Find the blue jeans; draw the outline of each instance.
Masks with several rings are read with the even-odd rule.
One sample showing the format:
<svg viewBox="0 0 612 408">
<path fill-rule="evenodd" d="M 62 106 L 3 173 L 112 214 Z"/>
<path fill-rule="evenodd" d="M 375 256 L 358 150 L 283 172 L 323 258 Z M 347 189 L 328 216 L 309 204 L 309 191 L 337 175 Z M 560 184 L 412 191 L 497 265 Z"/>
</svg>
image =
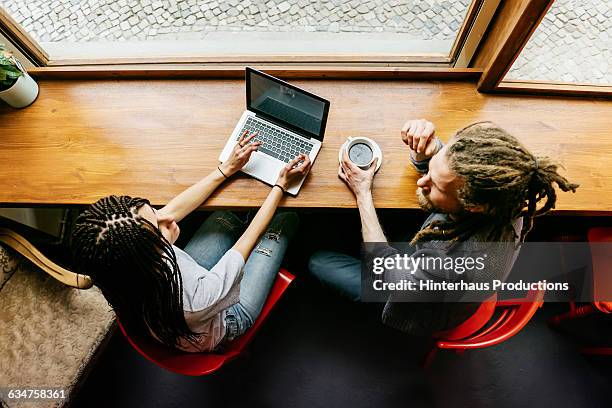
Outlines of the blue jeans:
<svg viewBox="0 0 612 408">
<path fill-rule="evenodd" d="M 309 260 L 309 270 L 323 285 L 331 288 L 338 292 L 345 297 L 357 302 L 361 300 L 361 261 L 354 257 L 337 252 L 327 251 L 318 251 L 313 254 Z"/>
<path fill-rule="evenodd" d="M 243 270 L 244 274 L 240 286 L 239 302 L 227 309 L 226 320 L 226 334 L 223 341 L 230 341 L 241 335 L 251 326 L 260 314 L 279 269 L 290 240 L 298 227 L 298 215 L 289 211 L 276 214 L 256 246 L 247 259 Z M 235 243 L 247 227 L 249 221 L 243 221 L 235 214 L 229 211 L 216 211 L 208 217 L 200 227 L 186 246 L 185 250 L 195 261 L 209 271 Z"/>
</svg>

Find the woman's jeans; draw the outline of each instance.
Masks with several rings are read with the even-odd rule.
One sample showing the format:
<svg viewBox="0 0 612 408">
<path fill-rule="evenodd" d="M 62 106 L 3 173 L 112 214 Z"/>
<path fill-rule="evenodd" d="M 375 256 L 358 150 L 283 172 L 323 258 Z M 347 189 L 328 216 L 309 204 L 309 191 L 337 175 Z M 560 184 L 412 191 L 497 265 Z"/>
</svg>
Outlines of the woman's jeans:
<svg viewBox="0 0 612 408">
<path fill-rule="evenodd" d="M 243 270 L 244 274 L 240 286 L 239 302 L 227 309 L 226 320 L 226 333 L 223 342 L 230 341 L 243 334 L 254 322 L 260 314 L 279 269 L 290 240 L 297 229 L 298 223 L 298 215 L 289 211 L 276 214 L 267 229 L 247 259 Z M 186 246 L 185 251 L 199 264 L 209 270 L 214 266 L 227 251 L 231 249 L 248 225 L 248 221 L 244 221 L 235 214 L 229 211 L 216 211 L 206 219 Z"/>
</svg>

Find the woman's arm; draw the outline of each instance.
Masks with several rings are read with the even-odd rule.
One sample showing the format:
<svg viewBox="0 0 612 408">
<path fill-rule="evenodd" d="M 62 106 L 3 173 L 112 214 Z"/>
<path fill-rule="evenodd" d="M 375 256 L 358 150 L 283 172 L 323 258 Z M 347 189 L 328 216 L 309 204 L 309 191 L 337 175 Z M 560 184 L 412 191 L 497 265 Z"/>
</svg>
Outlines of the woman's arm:
<svg viewBox="0 0 612 408">
<path fill-rule="evenodd" d="M 216 168 L 210 174 L 175 197 L 165 206 L 158 211 L 159 216 L 169 216 L 178 222 L 194 210 L 209 197 L 220 184 L 225 180 L 225 176 Z"/>
<path fill-rule="evenodd" d="M 250 224 L 246 230 L 232 248 L 237 250 L 243 257 L 246 260 L 270 222 L 283 195 L 292 180 L 307 174 L 311 166 L 310 158 L 306 155 L 300 154 L 283 168 L 280 173 L 276 184 L 272 189 Z M 302 164 L 298 164 L 301 160 Z"/>
<path fill-rule="evenodd" d="M 239 252 L 243 257 L 246 260 L 253 249 L 262 233 L 264 232 L 270 222 L 283 195 L 283 191 L 278 186 L 274 186 L 255 216 L 245 231 L 235 244 L 233 248 Z"/>
<path fill-rule="evenodd" d="M 175 197 L 165 206 L 158 211 L 158 215 L 169 217 L 178 222 L 197 208 L 207 199 L 224 180 L 232 175 L 242 168 L 248 161 L 253 151 L 257 150 L 261 142 L 248 143 L 257 135 L 257 131 L 249 136 L 246 130 L 241 136 L 235 146 L 228 160 L 215 169 L 207 176 Z"/>
</svg>

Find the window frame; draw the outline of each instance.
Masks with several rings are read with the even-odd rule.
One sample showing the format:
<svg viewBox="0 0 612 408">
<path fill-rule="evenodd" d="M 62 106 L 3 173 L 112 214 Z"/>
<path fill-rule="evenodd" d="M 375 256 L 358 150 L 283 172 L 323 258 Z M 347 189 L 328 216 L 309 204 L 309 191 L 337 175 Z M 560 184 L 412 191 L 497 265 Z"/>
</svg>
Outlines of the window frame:
<svg viewBox="0 0 612 408">
<path fill-rule="evenodd" d="M 479 92 L 504 93 L 520 93 L 571 96 L 582 96 L 612 98 L 612 86 L 603 85 L 573 84 L 548 81 L 514 80 L 504 79 L 506 75 L 553 4 L 555 0 L 518 0 L 511 2 L 506 2 L 500 9 L 490 27 L 487 39 L 481 46 L 480 54 L 475 58 L 475 65 L 483 67 L 483 73 L 478 83 Z"/>
<path fill-rule="evenodd" d="M 0 6 L 0 31 L 12 44 L 19 51 L 35 66 L 47 66 L 49 63 L 49 56 L 31 36 Z"/>
<path fill-rule="evenodd" d="M 29 71 L 40 78 L 80 79 L 85 78 L 242 78 L 245 65 L 252 65 L 285 78 L 376 79 L 459 80 L 478 80 L 477 88 L 480 92 L 538 94 L 572 96 L 612 97 L 612 86 L 599 85 L 571 84 L 537 81 L 503 80 L 506 74 L 552 5 L 555 0 L 474 0 L 470 5 L 463 23 L 456 37 L 448 57 L 420 55 L 350 55 L 341 57 L 319 56 L 264 56 L 248 59 L 215 55 L 187 58 L 169 58 L 79 59 L 63 60 L 51 58 L 39 44 L 9 15 L 0 6 L 0 31 L 12 41 L 12 45 L 26 56 L 35 67 Z"/>
<path fill-rule="evenodd" d="M 155 71 L 173 64 L 189 65 L 196 69 L 203 67 L 205 72 L 210 67 L 238 64 L 263 66 L 268 65 L 282 66 L 290 69 L 295 66 L 298 71 L 304 66 L 318 66 L 322 72 L 324 67 L 330 66 L 333 71 L 340 67 L 363 67 L 364 76 L 371 72 L 370 67 L 386 68 L 391 71 L 403 67 L 444 68 L 452 68 L 456 66 L 457 57 L 468 39 L 475 24 L 486 27 L 492 18 L 493 12 L 487 15 L 481 14 L 482 5 L 487 3 L 498 4 L 501 0 L 472 0 L 462 25 L 459 30 L 448 55 L 406 54 L 395 54 L 385 53 L 376 55 L 356 53 L 352 55 L 334 56 L 300 55 L 295 56 L 277 55 L 263 55 L 255 57 L 213 55 L 215 54 L 197 56 L 136 58 L 126 57 L 114 58 L 110 57 L 96 58 L 92 53 L 92 58 L 56 58 L 48 54 L 0 5 L 0 29 L 4 28 L 7 36 L 13 41 L 13 45 L 26 55 L 36 67 L 64 67 L 67 72 L 77 71 L 76 67 L 93 65 L 110 70 L 121 71 L 125 66 L 144 65 L 154 67 Z M 457 68 L 467 68 L 467 63 L 464 63 Z M 169 73 L 173 73 L 173 67 L 169 67 Z M 472 47 L 472 56 L 476 47 Z"/>
</svg>

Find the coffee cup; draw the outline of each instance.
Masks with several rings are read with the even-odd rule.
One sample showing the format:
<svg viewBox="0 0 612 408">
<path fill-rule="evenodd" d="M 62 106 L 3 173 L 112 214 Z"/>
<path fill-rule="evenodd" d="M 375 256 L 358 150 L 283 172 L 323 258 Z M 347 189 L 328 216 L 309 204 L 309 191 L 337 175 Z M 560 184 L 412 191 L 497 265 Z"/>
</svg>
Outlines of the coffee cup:
<svg viewBox="0 0 612 408">
<path fill-rule="evenodd" d="M 349 141 L 346 147 L 346 151 L 350 161 L 362 169 L 366 169 L 370 167 L 374 159 L 374 148 L 369 139 L 364 138 L 360 137 L 349 137 Z"/>
</svg>

